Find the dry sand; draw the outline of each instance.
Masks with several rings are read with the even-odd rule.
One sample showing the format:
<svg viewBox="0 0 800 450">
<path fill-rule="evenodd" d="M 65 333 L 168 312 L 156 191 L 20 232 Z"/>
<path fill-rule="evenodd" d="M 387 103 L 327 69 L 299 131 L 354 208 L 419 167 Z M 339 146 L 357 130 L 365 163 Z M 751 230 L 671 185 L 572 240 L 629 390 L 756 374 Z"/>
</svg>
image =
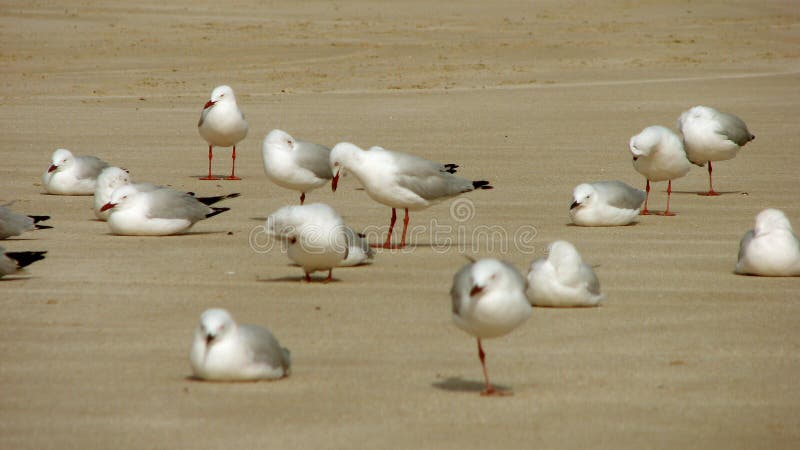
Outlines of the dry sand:
<svg viewBox="0 0 800 450">
<path fill-rule="evenodd" d="M 798 172 L 800 168 L 800 13 L 795 2 L 652 1 L 544 2 L 253 2 L 144 2 L 121 6 L 116 2 L 4 2 L 0 5 L 2 154 L 0 202 L 16 200 L 15 210 L 52 215 L 51 229 L 2 242 L 11 250 L 49 250 L 47 259 L 32 266 L 28 278 L 0 281 L 0 448 L 789 448 L 800 442 L 800 280 L 733 276 L 738 240 L 765 206 L 782 208 L 799 227 Z M 338 283 L 306 285 L 281 252 L 256 253 L 248 243 L 248 236 L 273 209 L 297 202 L 297 195 L 268 183 L 261 169 L 260 142 L 272 127 L 330 145 L 343 140 L 407 151 L 443 162 L 458 162 L 464 176 L 491 180 L 497 189 L 468 194 L 468 218 L 452 217 L 448 202 L 411 215 L 411 225 L 422 227 L 409 251 L 380 253 L 372 266 L 333 271 Z M 713 199 L 694 195 L 708 185 L 701 167 L 674 183 L 673 218 L 643 217 L 636 226 L 595 229 L 567 226 L 571 189 L 584 180 L 617 179 L 643 186 L 628 157 L 627 139 L 649 124 L 673 125 L 680 112 L 698 103 L 740 114 L 757 136 L 735 159 L 715 165 L 715 187 L 727 194 Z M 523 270 L 553 239 L 570 239 L 596 269 L 609 300 L 601 308 L 576 310 L 536 309 L 530 320 L 512 334 L 486 343 L 490 375 L 515 395 L 499 399 L 479 397 L 482 377 L 473 339 L 451 325 L 449 290 L 452 274 L 466 262 L 464 255 L 502 257 Z M 191 235 L 157 238 L 117 237 L 93 217 L 90 197 L 43 196 L 39 179 L 56 147 L 99 156 L 130 171 L 138 180 L 162 183 L 206 195 L 241 191 L 242 197 L 224 202 L 232 211 L 197 225 Z M 228 384 L 189 381 L 188 349 L 200 312 L 213 305 L 229 309 L 240 321 L 268 325 L 293 353 L 294 374 L 279 382 Z M 194 125 L 212 87 L 231 84 L 252 127 L 239 149 L 239 182 L 202 182 L 207 150 Z M 309 201 L 330 202 L 356 228 L 386 225 L 391 211 L 367 198 L 351 177 L 334 196 L 327 187 L 309 194 Z M 229 150 L 219 150 L 215 173 L 229 171 Z M 650 206 L 663 209 L 665 185 L 658 183 Z M 522 245 L 514 235 L 533 228 L 536 236 Z M 479 233 L 488 226 L 500 231 L 490 239 Z"/>
</svg>

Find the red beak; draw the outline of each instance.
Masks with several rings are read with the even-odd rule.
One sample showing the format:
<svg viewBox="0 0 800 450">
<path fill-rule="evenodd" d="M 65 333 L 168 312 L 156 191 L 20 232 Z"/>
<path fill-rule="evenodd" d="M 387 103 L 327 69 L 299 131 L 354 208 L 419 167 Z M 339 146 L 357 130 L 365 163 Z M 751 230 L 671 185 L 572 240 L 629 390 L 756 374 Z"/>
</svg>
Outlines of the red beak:
<svg viewBox="0 0 800 450">
<path fill-rule="evenodd" d="M 50 165 L 48 169 L 48 173 L 55 171 L 57 168 L 57 166 L 55 165 Z"/>
<path fill-rule="evenodd" d="M 210 100 L 206 102 L 204 106 L 204 109 L 208 109 L 210 107 L 214 106 L 215 102 L 211 100 Z"/>
<path fill-rule="evenodd" d="M 110 202 L 105 204 L 101 207 L 100 211 L 103 212 L 113 208 L 117 205 L 113 203 L 111 203 Z"/>
<path fill-rule="evenodd" d="M 337 171 L 336 175 L 333 177 L 332 182 L 332 191 L 335 192 L 337 188 L 339 177 L 339 172 Z"/>
<path fill-rule="evenodd" d="M 483 289 L 484 288 L 476 285 L 474 286 L 473 286 L 470 292 L 470 297 L 472 297 L 479 293 L 481 293 Z"/>
</svg>

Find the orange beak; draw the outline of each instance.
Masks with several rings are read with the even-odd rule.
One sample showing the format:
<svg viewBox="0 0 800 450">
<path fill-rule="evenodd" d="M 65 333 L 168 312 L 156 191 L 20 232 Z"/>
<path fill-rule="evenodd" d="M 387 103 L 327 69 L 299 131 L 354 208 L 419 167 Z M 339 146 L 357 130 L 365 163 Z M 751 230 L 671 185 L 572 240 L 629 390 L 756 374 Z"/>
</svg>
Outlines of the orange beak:
<svg viewBox="0 0 800 450">
<path fill-rule="evenodd" d="M 208 109 L 210 107 L 214 106 L 215 102 L 211 100 L 210 100 L 206 102 L 204 106 L 204 109 Z"/>
<path fill-rule="evenodd" d="M 113 203 L 111 203 L 110 202 L 105 204 L 101 207 L 100 211 L 103 212 L 113 208 L 117 205 Z"/>
<path fill-rule="evenodd" d="M 55 165 L 50 165 L 48 169 L 48 173 L 50 173 L 56 170 L 57 168 L 57 166 Z"/>
<path fill-rule="evenodd" d="M 337 171 L 337 172 L 333 178 L 332 181 L 332 190 L 334 193 L 337 189 L 339 177 L 339 171 Z"/>
<path fill-rule="evenodd" d="M 483 291 L 483 287 L 481 287 L 476 285 L 472 287 L 472 288 L 470 291 L 470 297 L 472 297 L 479 293 L 480 293 Z"/>
</svg>

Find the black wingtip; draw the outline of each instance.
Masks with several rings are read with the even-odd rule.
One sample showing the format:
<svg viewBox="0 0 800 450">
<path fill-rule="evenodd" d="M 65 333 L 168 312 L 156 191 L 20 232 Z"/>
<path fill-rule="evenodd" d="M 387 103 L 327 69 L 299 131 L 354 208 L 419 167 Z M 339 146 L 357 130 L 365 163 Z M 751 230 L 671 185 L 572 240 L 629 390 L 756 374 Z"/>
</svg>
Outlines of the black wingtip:
<svg viewBox="0 0 800 450">
<path fill-rule="evenodd" d="M 30 218 L 33 219 L 34 223 L 38 223 L 50 219 L 50 216 L 42 215 L 29 215 Z"/>
<path fill-rule="evenodd" d="M 238 197 L 242 194 L 238 193 L 233 193 L 226 195 L 221 196 L 205 197 L 196 197 L 197 200 L 206 205 L 209 206 L 223 200 Z"/>
<path fill-rule="evenodd" d="M 16 261 L 18 266 L 21 268 L 25 267 L 37 261 L 41 260 L 45 258 L 46 251 L 26 251 L 22 252 L 8 252 L 4 254 L 11 259 Z"/>
<path fill-rule="evenodd" d="M 456 164 L 452 163 L 448 163 L 443 165 L 445 169 L 444 171 L 453 174 L 457 172 L 457 168 L 461 167 L 460 166 Z"/>
<path fill-rule="evenodd" d="M 495 187 L 491 186 L 489 181 L 481 180 L 479 181 L 474 181 L 472 182 L 474 190 L 475 189 L 481 189 L 485 190 L 494 188 Z"/>
<path fill-rule="evenodd" d="M 229 208 L 212 208 L 212 212 L 209 213 L 204 217 L 209 218 L 227 211 L 231 209 Z"/>
</svg>

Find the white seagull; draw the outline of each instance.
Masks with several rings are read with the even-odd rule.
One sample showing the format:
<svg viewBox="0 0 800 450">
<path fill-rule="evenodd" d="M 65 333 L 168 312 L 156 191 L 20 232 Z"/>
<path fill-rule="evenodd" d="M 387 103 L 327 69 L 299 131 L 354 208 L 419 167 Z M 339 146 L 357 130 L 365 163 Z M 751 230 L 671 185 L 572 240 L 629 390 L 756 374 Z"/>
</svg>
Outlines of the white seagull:
<svg viewBox="0 0 800 450">
<path fill-rule="evenodd" d="M 328 271 L 328 275 L 324 282 L 332 281 L 332 268 L 338 265 L 348 257 L 348 242 L 345 225 L 340 215 L 330 206 L 320 203 L 306 205 L 286 206 L 279 209 L 268 217 L 266 223 L 266 233 L 287 244 L 287 253 L 289 258 L 302 267 L 305 274 L 305 281 L 311 282 L 310 274 L 316 271 Z"/>
<path fill-rule="evenodd" d="M 710 107 L 702 106 L 695 106 L 681 114 L 678 120 L 678 126 L 682 134 L 686 153 L 689 160 L 693 163 L 701 166 L 708 162 L 709 186 L 709 191 L 699 195 L 712 196 L 720 195 L 713 190 L 712 178 L 712 161 L 720 161 L 734 158 L 741 147 L 755 139 L 755 135 L 751 134 L 743 120 L 732 114 L 718 111 Z"/>
<path fill-rule="evenodd" d="M 526 321 L 533 310 L 526 295 L 526 280 L 511 264 L 495 259 L 482 259 L 463 267 L 455 274 L 451 291 L 452 303 L 452 317 L 455 325 L 477 338 L 478 352 L 482 366 L 486 384 L 486 388 L 480 395 L 507 394 L 507 392 L 496 391 L 490 383 L 485 362 L 485 353 L 481 345 L 481 340 L 505 335 Z"/>
<path fill-rule="evenodd" d="M 185 233 L 197 222 L 229 210 L 231 208 L 214 208 L 208 206 L 189 194 L 164 187 L 149 191 L 140 191 L 136 185 L 126 185 L 118 188 L 113 192 L 108 203 L 102 207 L 101 211 L 112 210 L 108 222 L 111 232 L 118 235 L 169 235 Z"/>
<path fill-rule="evenodd" d="M 236 145 L 246 137 L 248 130 L 248 124 L 242 112 L 239 108 L 232 88 L 226 85 L 216 86 L 212 92 L 210 98 L 204 106 L 198 124 L 199 134 L 209 143 L 208 158 L 208 176 L 199 178 L 203 180 L 216 180 L 221 179 L 212 175 L 213 147 L 232 147 L 232 164 L 231 175 L 224 178 L 228 180 L 241 180 L 235 174 Z"/>
<path fill-rule="evenodd" d="M 392 151 L 379 147 L 373 147 L 366 151 L 351 143 L 344 142 L 336 145 L 332 150 L 330 156 L 330 165 L 333 171 L 332 190 L 337 190 L 339 177 L 345 170 L 352 172 L 364 187 L 368 195 L 374 200 L 392 208 L 392 216 L 386 240 L 382 248 L 401 248 L 405 246 L 406 233 L 409 220 L 409 210 L 414 211 L 421 210 L 447 199 L 478 189 L 493 189 L 488 181 L 473 181 L 453 175 L 458 167 L 456 164 L 441 164 L 403 152 Z M 396 221 L 396 208 L 403 208 L 405 212 L 402 237 L 399 246 L 391 246 L 391 240 L 393 228 Z"/>
<path fill-rule="evenodd" d="M 13 236 L 21 235 L 23 232 L 40 229 L 48 229 L 53 227 L 38 224 L 40 222 L 48 220 L 49 216 L 26 215 L 15 212 L 8 208 L 9 204 L 5 205 L 0 205 L 0 240 Z"/>
<path fill-rule="evenodd" d="M 52 155 L 50 164 L 42 177 L 43 184 L 47 193 L 59 195 L 93 195 L 96 188 L 98 175 L 109 164 L 93 156 L 75 156 L 67 149 L 56 149 Z"/>
<path fill-rule="evenodd" d="M 290 352 L 279 343 L 269 330 L 256 325 L 246 324 L 238 325 L 225 309 L 209 309 L 204 312 L 195 333 L 189 356 L 190 363 L 195 377 L 205 380 L 226 381 L 240 381 L 273 380 L 283 378 L 290 374 Z"/>
<path fill-rule="evenodd" d="M 534 260 L 527 275 L 528 284 L 527 293 L 530 303 L 536 306 L 559 307 L 572 307 L 597 306 L 605 297 L 600 291 L 600 283 L 593 269 L 583 261 L 577 249 L 568 241 L 559 240 L 551 243 L 548 247 L 547 256 Z"/>
<path fill-rule="evenodd" d="M 787 217 L 782 211 L 775 209 L 765 209 L 756 216 L 754 229 L 748 231 L 741 240 L 739 254 L 735 272 L 741 274 L 767 276 L 800 276 L 800 242 L 795 234 Z"/>
<path fill-rule="evenodd" d="M 618 226 L 627 225 L 634 222 L 639 213 L 646 196 L 646 192 L 634 188 L 620 181 L 603 181 L 581 184 L 575 187 L 573 193 L 573 202 L 570 207 L 569 213 L 573 223 L 580 226 Z"/>
<path fill-rule="evenodd" d="M 273 182 L 282 187 L 300 192 L 300 204 L 303 205 L 306 193 L 323 185 L 331 180 L 333 176 L 330 165 L 330 149 L 318 144 L 296 140 L 286 132 L 275 128 L 265 137 L 262 147 L 263 162 L 266 175 Z"/>
<path fill-rule="evenodd" d="M 648 126 L 642 132 L 630 138 L 629 145 L 630 151 L 633 156 L 633 165 L 636 170 L 647 178 L 644 208 L 641 212 L 642 215 L 650 214 L 647 205 L 650 189 L 650 181 L 656 182 L 668 180 L 666 209 L 661 214 L 665 216 L 675 215 L 669 211 L 669 204 L 671 193 L 671 180 L 685 176 L 689 171 L 691 164 L 687 158 L 680 138 L 673 132 L 664 126 Z"/>
<path fill-rule="evenodd" d="M 3 276 L 17 274 L 25 267 L 35 262 L 45 258 L 46 251 L 34 251 L 12 252 L 6 252 L 4 248 L 0 246 L 0 278 L 5 277 Z"/>
</svg>

